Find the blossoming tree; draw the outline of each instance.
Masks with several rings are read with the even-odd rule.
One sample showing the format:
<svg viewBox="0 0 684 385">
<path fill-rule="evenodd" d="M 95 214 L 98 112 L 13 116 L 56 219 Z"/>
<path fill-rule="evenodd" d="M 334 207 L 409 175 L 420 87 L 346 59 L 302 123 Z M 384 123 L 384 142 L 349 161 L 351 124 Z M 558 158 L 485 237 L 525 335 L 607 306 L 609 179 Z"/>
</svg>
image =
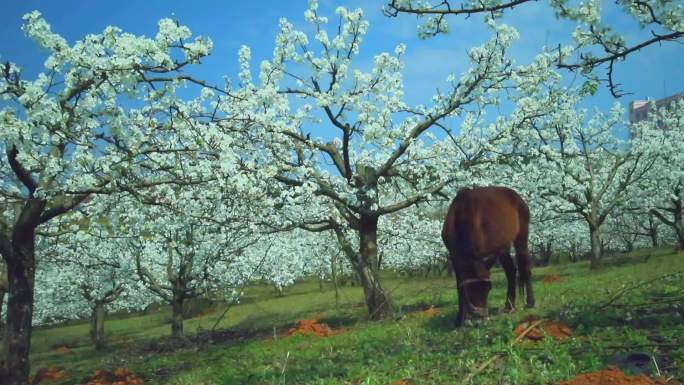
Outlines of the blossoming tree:
<svg viewBox="0 0 684 385">
<path fill-rule="evenodd" d="M 172 115 L 182 116 L 188 109 L 175 95 L 175 89 L 193 79 L 179 71 L 198 61 L 211 50 L 211 41 L 201 38 L 186 42 L 191 36 L 189 29 L 169 19 L 161 20 L 155 38 L 134 36 L 110 26 L 101 33 L 89 35 L 71 45 L 63 38 L 50 30 L 50 26 L 37 11 L 26 15 L 23 28 L 26 34 L 48 53 L 44 71 L 32 80 L 24 79 L 19 67 L 7 61 L 0 67 L 0 147 L 5 158 L 0 164 L 0 204 L 3 208 L 0 220 L 0 253 L 7 265 L 8 285 L 7 321 L 0 374 L 7 384 L 26 384 L 28 375 L 35 265 L 35 238 L 38 227 L 83 204 L 91 194 L 107 193 L 178 180 L 177 174 L 166 163 L 177 154 L 193 150 L 196 145 L 189 136 L 177 135 L 180 129 L 192 129 L 180 119 L 171 119 Z"/>
<path fill-rule="evenodd" d="M 251 135 L 265 144 L 268 160 L 261 163 L 271 169 L 272 177 L 286 188 L 323 205 L 324 210 L 313 210 L 295 223 L 312 231 L 333 231 L 344 254 L 354 268 L 362 284 L 370 318 L 384 318 L 391 310 L 391 300 L 381 284 L 378 274 L 378 224 L 381 217 L 403 210 L 428 199 L 462 177 L 466 165 L 476 164 L 506 139 L 509 131 L 524 119 L 524 109 L 506 120 L 502 117 L 491 125 L 484 124 L 482 116 L 487 106 L 499 103 L 499 91 L 532 88 L 550 75 L 548 63 L 543 57 L 527 67 L 516 67 L 506 56 L 507 49 L 516 36 L 514 29 L 490 21 L 492 38 L 483 45 L 469 50 L 470 67 L 463 69 L 461 77 L 450 75 L 443 91 L 433 97 L 431 106 L 409 106 L 403 100 L 404 93 L 401 75 L 404 46 L 400 44 L 393 54 L 383 53 L 375 57 L 373 68 L 367 73 L 353 67 L 353 62 L 369 26 L 360 10 L 350 11 L 341 7 L 336 11 L 340 21 L 333 36 L 328 36 L 328 19 L 318 14 L 316 1 L 311 1 L 305 17 L 315 31 L 314 41 L 286 20 L 281 20 L 273 58 L 260 64 L 259 85 L 253 83 L 249 63 L 249 49 L 243 48 L 241 56 L 241 80 L 253 101 L 254 108 L 250 115 L 256 128 Z M 314 127 L 329 127 L 324 137 L 317 136 Z M 464 120 L 457 131 L 453 126 L 455 116 Z"/>
<path fill-rule="evenodd" d="M 673 230 L 677 238 L 678 248 L 684 250 L 684 171 L 682 166 L 684 162 L 684 145 L 682 139 L 684 135 L 684 101 L 679 101 L 670 106 L 654 111 L 647 120 L 639 123 L 633 129 L 635 133 L 635 140 L 657 148 L 659 155 L 658 162 L 656 166 L 642 185 L 644 193 L 640 195 L 641 207 L 647 208 L 649 212 L 665 225 Z"/>
<path fill-rule="evenodd" d="M 134 265 L 131 258 L 126 254 L 125 240 L 116 234 L 111 217 L 98 217 L 98 223 L 83 224 L 95 215 L 91 210 L 87 218 L 81 213 L 64 216 L 63 224 L 74 226 L 77 230 L 73 232 L 58 230 L 57 236 L 44 232 L 37 249 L 40 257 L 36 275 L 34 324 L 42 324 L 71 319 L 90 317 L 90 336 L 95 348 L 99 350 L 105 347 L 105 318 L 108 311 L 126 311 L 142 309 L 151 302 L 151 297 L 145 293 L 144 288 L 136 278 Z"/>
<path fill-rule="evenodd" d="M 255 253 L 246 250 L 269 241 L 261 235 L 256 222 L 262 219 L 261 213 L 264 197 L 260 195 L 250 195 L 240 190 L 228 190 L 228 185 L 212 182 L 179 187 L 166 184 L 145 191 L 130 199 L 129 207 L 137 208 L 122 213 L 128 226 L 127 247 L 140 282 L 152 293 L 172 308 L 171 332 L 173 337 L 183 337 L 183 309 L 186 301 L 201 296 L 218 296 L 223 299 L 239 294 L 238 287 L 258 276 L 256 271 L 264 264 Z M 184 164 L 184 172 L 194 173 L 192 164 Z M 210 167 L 198 161 L 197 167 Z"/>
<path fill-rule="evenodd" d="M 533 121 L 531 130 L 518 132 L 518 139 L 527 150 L 521 170 L 526 177 L 536 181 L 536 188 L 532 194 L 548 199 L 547 207 L 559 214 L 572 214 L 580 216 L 588 225 L 591 248 L 591 266 L 596 267 L 601 255 L 601 233 L 603 224 L 619 207 L 624 206 L 628 198 L 655 165 L 657 154 L 653 147 L 636 144 L 631 145 L 617 136 L 614 130 L 622 123 L 622 110 L 617 104 L 607 116 L 597 111 L 591 119 L 585 119 L 586 111 L 575 109 L 575 104 L 581 95 L 568 92 L 549 96 L 558 102 L 558 108 L 549 116 Z"/>
<path fill-rule="evenodd" d="M 557 67 L 573 71 L 578 71 L 589 79 L 588 85 L 593 88 L 601 81 L 606 82 L 612 95 L 616 97 L 624 95 L 614 79 L 615 65 L 643 48 L 662 44 L 668 42 L 680 42 L 684 37 L 684 10 L 677 2 L 661 1 L 619 0 L 613 3 L 596 0 L 575 2 L 570 0 L 555 0 L 548 2 L 557 19 L 578 23 L 576 29 L 572 32 L 573 46 L 570 50 L 558 50 L 556 59 Z M 428 1 L 424 0 L 389 0 L 384 9 L 385 14 L 392 17 L 402 14 L 416 15 L 425 21 L 418 28 L 419 37 L 425 38 L 449 31 L 449 17 L 467 17 L 478 14 L 515 17 L 517 7 L 539 7 L 539 3 L 528 0 L 495 0 L 491 1 L 453 0 Z M 618 32 L 608 20 L 615 20 L 614 12 L 621 12 L 625 17 L 639 27 L 641 31 L 625 34 Z M 599 78 L 595 73 L 598 68 L 605 68 L 607 74 L 606 78 Z M 565 42 L 559 42 L 558 47 Z"/>
</svg>

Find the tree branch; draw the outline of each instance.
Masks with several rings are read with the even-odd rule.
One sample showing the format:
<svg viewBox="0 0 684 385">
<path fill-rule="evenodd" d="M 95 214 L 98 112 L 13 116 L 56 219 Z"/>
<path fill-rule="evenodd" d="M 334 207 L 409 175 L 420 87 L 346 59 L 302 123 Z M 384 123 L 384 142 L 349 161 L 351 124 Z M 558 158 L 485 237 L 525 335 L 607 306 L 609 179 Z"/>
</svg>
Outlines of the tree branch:
<svg viewBox="0 0 684 385">
<path fill-rule="evenodd" d="M 29 196 L 33 196 L 34 193 L 37 188 L 37 184 L 31 175 L 29 171 L 25 169 L 21 163 L 17 160 L 18 152 L 16 146 L 12 145 L 6 152 L 9 164 L 12 170 L 17 177 L 28 190 L 29 192 Z"/>
<path fill-rule="evenodd" d="M 508 8 L 512 8 L 518 5 L 532 1 L 538 1 L 536 0 L 516 0 L 499 4 L 498 5 L 474 7 L 470 8 L 464 7 L 462 4 L 460 8 L 453 8 L 448 1 L 444 0 L 434 7 L 430 8 L 426 7 L 422 8 L 414 8 L 410 6 L 405 6 L 397 5 L 397 0 L 391 0 L 391 1 L 384 10 L 385 15 L 392 17 L 396 16 L 400 13 L 404 13 L 420 15 L 465 15 L 469 16 L 478 13 L 488 13 L 503 10 Z M 437 7 L 444 6 L 444 10 Z"/>
<path fill-rule="evenodd" d="M 65 204 L 56 206 L 49 209 L 43 212 L 40 217 L 40 223 L 44 223 L 50 220 L 71 210 L 80 204 L 84 202 L 87 198 L 91 196 L 90 194 L 83 194 L 75 197 L 71 197 L 69 201 Z"/>
</svg>

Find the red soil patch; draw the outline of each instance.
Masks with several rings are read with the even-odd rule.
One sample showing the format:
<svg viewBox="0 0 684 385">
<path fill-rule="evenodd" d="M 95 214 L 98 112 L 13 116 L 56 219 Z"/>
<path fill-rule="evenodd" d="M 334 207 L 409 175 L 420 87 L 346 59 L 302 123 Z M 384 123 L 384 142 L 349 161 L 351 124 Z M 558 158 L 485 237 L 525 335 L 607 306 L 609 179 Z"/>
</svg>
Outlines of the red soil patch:
<svg viewBox="0 0 684 385">
<path fill-rule="evenodd" d="M 554 385 L 675 385 L 682 384 L 676 381 L 668 381 L 662 378 L 653 379 L 642 374 L 634 376 L 629 376 L 625 374 L 617 368 L 609 366 L 605 370 L 581 374 L 571 380 L 557 383 Z"/>
<path fill-rule="evenodd" d="M 405 379 L 401 379 L 399 380 L 394 381 L 389 385 L 415 385 L 415 383 L 410 380 Z"/>
<path fill-rule="evenodd" d="M 94 375 L 80 385 L 140 385 L 144 384 L 143 380 L 134 374 L 127 368 L 118 368 L 111 372 L 103 370 L 95 370 Z"/>
<path fill-rule="evenodd" d="M 67 374 L 63 368 L 51 365 L 47 367 L 39 369 L 33 379 L 32 384 L 38 384 L 44 381 L 55 382 L 64 380 L 67 376 Z"/>
<path fill-rule="evenodd" d="M 525 338 L 535 341 L 541 341 L 545 336 L 549 336 L 557 340 L 564 340 L 572 336 L 572 329 L 568 326 L 559 322 L 546 320 L 529 331 Z M 514 333 L 517 336 L 521 335 L 528 327 L 530 327 L 533 321 L 527 321 L 520 324 L 515 328 Z"/>
<path fill-rule="evenodd" d="M 298 320 L 294 328 L 289 329 L 288 334 L 291 335 L 300 334 L 309 335 L 313 335 L 321 337 L 325 337 L 333 334 L 332 329 L 328 325 L 320 323 L 318 319 L 307 319 L 303 320 Z"/>
<path fill-rule="evenodd" d="M 560 276 L 554 273 L 550 273 L 552 274 L 549 274 L 543 278 L 542 282 L 547 284 L 561 282 L 562 280 Z"/>
</svg>

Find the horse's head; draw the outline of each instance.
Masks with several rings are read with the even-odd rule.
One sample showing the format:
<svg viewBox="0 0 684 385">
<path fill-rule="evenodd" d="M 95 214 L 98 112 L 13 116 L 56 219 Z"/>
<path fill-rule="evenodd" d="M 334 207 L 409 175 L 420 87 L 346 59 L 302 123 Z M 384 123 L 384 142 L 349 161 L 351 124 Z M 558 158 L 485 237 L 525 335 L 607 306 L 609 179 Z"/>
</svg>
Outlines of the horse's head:
<svg viewBox="0 0 684 385">
<path fill-rule="evenodd" d="M 450 254 L 450 258 L 451 266 L 456 277 L 458 288 L 459 311 L 454 324 L 458 327 L 463 326 L 465 321 L 470 317 L 477 318 L 484 318 L 488 316 L 488 295 L 492 286 L 487 261 L 473 258 L 463 257 L 458 258 L 463 254 L 458 254 L 454 255 Z"/>
<path fill-rule="evenodd" d="M 461 282 L 461 286 L 465 297 L 465 309 L 467 313 L 477 318 L 486 318 L 489 313 L 487 309 L 487 298 L 489 295 L 489 291 L 492 287 L 492 282 L 487 278 L 469 278 L 471 279 L 466 279 Z"/>
<path fill-rule="evenodd" d="M 472 261 L 472 268 L 463 271 L 463 278 L 459 284 L 464 294 L 465 305 L 467 312 L 476 317 L 486 317 L 488 314 L 487 302 L 488 294 L 491 288 L 490 273 L 483 261 Z"/>
</svg>

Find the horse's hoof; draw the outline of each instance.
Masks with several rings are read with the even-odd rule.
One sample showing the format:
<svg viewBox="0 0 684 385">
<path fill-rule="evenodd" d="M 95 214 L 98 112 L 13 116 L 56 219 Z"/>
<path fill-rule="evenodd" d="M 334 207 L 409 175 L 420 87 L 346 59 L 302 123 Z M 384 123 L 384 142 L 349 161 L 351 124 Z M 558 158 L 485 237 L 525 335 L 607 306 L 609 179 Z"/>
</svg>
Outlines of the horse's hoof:
<svg viewBox="0 0 684 385">
<path fill-rule="evenodd" d="M 515 307 L 505 306 L 502 310 L 503 313 L 509 313 L 507 314 L 513 313 L 517 310 L 516 309 Z"/>
<path fill-rule="evenodd" d="M 533 303 L 527 303 L 525 306 L 526 309 L 534 308 L 535 306 L 535 304 Z"/>
</svg>

